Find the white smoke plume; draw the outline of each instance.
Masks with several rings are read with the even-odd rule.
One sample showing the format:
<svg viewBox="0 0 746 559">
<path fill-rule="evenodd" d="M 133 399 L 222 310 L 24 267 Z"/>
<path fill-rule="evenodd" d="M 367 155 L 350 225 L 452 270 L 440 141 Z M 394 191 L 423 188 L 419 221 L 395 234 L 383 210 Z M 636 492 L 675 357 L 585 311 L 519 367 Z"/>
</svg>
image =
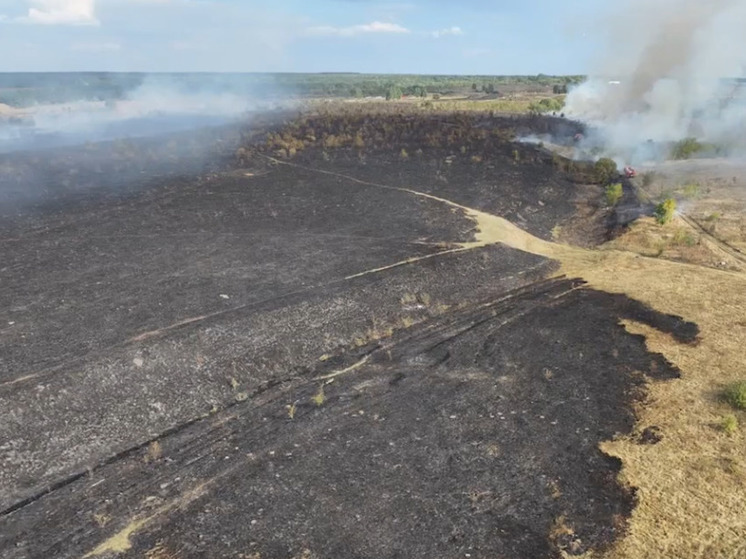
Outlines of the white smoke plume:
<svg viewBox="0 0 746 559">
<path fill-rule="evenodd" d="M 607 24 L 609 44 L 602 52 L 589 80 L 570 91 L 566 103 L 566 115 L 586 122 L 596 129 L 606 150 L 633 163 L 656 156 L 661 144 L 689 137 L 723 146 L 733 151 L 744 148 L 742 134 L 746 123 L 746 83 L 740 83 L 734 78 L 743 78 L 746 73 L 746 34 L 743 27 L 746 16 L 746 0 L 633 0 L 624 4 L 624 12 L 615 15 Z"/>
<path fill-rule="evenodd" d="M 247 113 L 264 107 L 239 79 L 237 84 L 220 76 L 188 76 L 181 81 L 169 75 L 154 75 L 146 78 L 142 84 L 127 92 L 122 98 L 96 101 L 84 100 L 17 108 L 0 105 L 0 153 L 67 145 L 78 145 L 87 142 L 107 141 L 123 138 L 139 138 L 197 129 L 202 127 L 226 124 L 246 117 Z"/>
</svg>

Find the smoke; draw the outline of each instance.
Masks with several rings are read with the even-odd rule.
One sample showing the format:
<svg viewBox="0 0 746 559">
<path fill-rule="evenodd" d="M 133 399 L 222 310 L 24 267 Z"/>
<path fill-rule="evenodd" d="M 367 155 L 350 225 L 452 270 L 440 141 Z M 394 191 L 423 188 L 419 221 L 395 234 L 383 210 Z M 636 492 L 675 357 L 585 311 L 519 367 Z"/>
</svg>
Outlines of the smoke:
<svg viewBox="0 0 746 559">
<path fill-rule="evenodd" d="M 278 113 L 271 110 L 289 107 L 293 102 L 270 82 L 243 75 L 192 74 L 170 75 L 139 75 L 136 79 L 124 74 L 78 75 L 70 74 L 40 75 L 38 81 L 25 88 L 5 87 L 10 93 L 32 91 L 32 97 L 15 98 L 15 106 L 0 103 L 0 223 L 19 212 L 49 207 L 77 197 L 123 195 L 145 188 L 152 180 L 161 181 L 168 177 L 196 175 L 220 171 L 231 161 L 240 143 L 242 126 L 258 118 L 274 118 Z M 49 82 L 54 79 L 67 82 L 66 87 L 52 88 Z M 94 86 L 80 87 L 81 79 Z"/>
<path fill-rule="evenodd" d="M 244 118 L 248 112 L 264 107 L 247 84 L 236 81 L 228 84 L 225 77 L 200 75 L 184 76 L 180 79 L 169 76 L 153 76 L 145 77 L 142 83 L 118 96 L 100 100 L 87 100 L 82 94 L 80 99 L 67 102 L 40 104 L 19 108 L 0 105 L 0 153 L 51 147 L 65 146 L 127 138 L 140 138 L 225 124 Z"/>
<path fill-rule="evenodd" d="M 586 82 L 571 90 L 566 100 L 566 115 L 588 123 L 595 130 L 585 142 L 591 146 L 602 146 L 605 152 L 632 163 L 664 156 L 668 152 L 666 144 L 689 137 L 722 146 L 731 152 L 743 150 L 744 146 L 741 132 L 746 124 L 746 84 L 737 80 L 746 74 L 746 38 L 741 23 L 746 20 L 746 2 L 742 0 L 639 0 L 624 2 L 624 11 L 612 17 L 605 27 L 608 31 L 609 43 L 603 51 L 591 76 Z"/>
</svg>

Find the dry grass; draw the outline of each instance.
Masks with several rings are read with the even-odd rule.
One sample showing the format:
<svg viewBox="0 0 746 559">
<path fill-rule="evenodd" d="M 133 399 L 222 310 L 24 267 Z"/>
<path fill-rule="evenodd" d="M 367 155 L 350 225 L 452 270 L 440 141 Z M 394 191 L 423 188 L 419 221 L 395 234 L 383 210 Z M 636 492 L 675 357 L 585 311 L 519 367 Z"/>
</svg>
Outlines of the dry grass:
<svg viewBox="0 0 746 559">
<path fill-rule="evenodd" d="M 673 222 L 664 226 L 657 224 L 653 218 L 646 217 L 640 219 L 631 225 L 629 231 L 624 235 L 610 242 L 606 247 L 619 250 L 637 253 L 646 256 L 674 260 L 716 268 L 737 269 L 743 269 L 743 263 L 732 256 L 681 219 L 675 218 Z"/>
<path fill-rule="evenodd" d="M 319 388 L 318 392 L 313 396 L 311 397 L 311 401 L 317 406 L 322 406 L 326 401 L 326 397 L 323 383 Z"/>
<path fill-rule="evenodd" d="M 608 292 L 625 294 L 661 312 L 681 316 L 700 325 L 701 339 L 697 345 L 683 345 L 675 342 L 669 335 L 637 323 L 624 324 L 630 332 L 646 335 L 648 349 L 662 354 L 682 370 L 682 379 L 672 382 L 651 383 L 648 402 L 638 410 L 639 424 L 660 426 L 664 439 L 656 445 L 639 445 L 631 436 L 602 444 L 602 450 L 623 460 L 622 481 L 638 488 L 640 501 L 630 520 L 629 533 L 606 556 L 611 559 L 670 558 L 705 559 L 746 557 L 746 456 L 743 452 L 746 437 L 742 430 L 727 436 L 718 428 L 720 419 L 730 408 L 719 396 L 724 387 L 743 378 L 742 348 L 746 342 L 746 274 L 661 259 L 641 257 L 637 254 L 615 250 L 592 251 L 541 241 L 499 218 L 471 210 L 467 212 L 477 221 L 480 230 L 476 243 L 502 242 L 515 248 L 558 259 L 562 264 L 562 274 L 585 279 L 591 287 Z"/>
<path fill-rule="evenodd" d="M 159 441 L 152 441 L 148 446 L 146 458 L 146 462 L 154 462 L 160 459 L 163 454 L 161 445 Z"/>
<path fill-rule="evenodd" d="M 679 315 L 700 325 L 702 339 L 696 347 L 675 343 L 669 335 L 639 324 L 625 324 L 629 331 L 645 335 L 650 350 L 661 353 L 682 369 L 682 378 L 674 382 L 650 384 L 650 400 L 638 412 L 641 425 L 657 425 L 662 429 L 663 440 L 655 446 L 640 446 L 630 438 L 603 444 L 603 450 L 623 460 L 623 480 L 639 489 L 640 502 L 631 519 L 629 534 L 608 556 L 615 559 L 664 558 L 727 558 L 746 557 L 746 491 L 746 457 L 743 452 L 746 437 L 738 432 L 727 438 L 716 427 L 727 407 L 718 396 L 724 385 L 737 380 L 743 373 L 742 348 L 746 338 L 746 275 L 661 260 L 639 258 L 623 253 L 610 253 L 596 266 L 565 260 L 565 272 L 585 278 L 593 287 L 611 292 L 624 293 L 662 312 Z"/>
<path fill-rule="evenodd" d="M 545 98 L 551 98 L 554 96 L 540 95 L 522 95 L 496 99 L 477 100 L 463 99 L 443 99 L 431 102 L 434 108 L 442 110 L 467 111 L 485 112 L 492 111 L 496 113 L 509 113 L 524 114 L 529 112 L 531 105 Z"/>
</svg>

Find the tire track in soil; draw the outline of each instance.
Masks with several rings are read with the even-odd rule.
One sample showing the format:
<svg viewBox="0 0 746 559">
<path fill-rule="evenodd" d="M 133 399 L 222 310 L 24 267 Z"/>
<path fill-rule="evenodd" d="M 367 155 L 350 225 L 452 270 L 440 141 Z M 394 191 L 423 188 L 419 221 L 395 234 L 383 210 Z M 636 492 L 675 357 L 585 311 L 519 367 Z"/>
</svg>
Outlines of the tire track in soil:
<svg viewBox="0 0 746 559">
<path fill-rule="evenodd" d="M 460 248 L 448 250 L 423 257 L 405 260 L 386 266 L 362 272 L 335 282 L 340 282 L 370 274 L 378 273 L 433 257 L 479 248 L 492 244 L 501 243 L 513 248 L 545 257 L 556 258 L 570 255 L 575 258 L 586 258 L 598 253 L 596 251 L 552 243 L 533 236 L 504 219 L 420 191 L 363 181 L 346 175 L 302 166 L 261 156 L 278 164 L 287 165 L 348 180 L 362 185 L 404 192 L 451 206 L 461 210 L 476 223 L 475 240 L 459 244 Z M 198 431 L 191 440 L 181 440 L 178 446 L 181 450 L 176 472 L 188 471 L 203 460 L 214 459 L 215 449 L 238 431 L 223 428 L 231 422 L 240 420 L 250 403 L 255 405 L 252 411 L 277 404 L 279 396 L 268 400 L 256 407 L 256 398 L 251 398 L 245 406 L 235 405 L 221 411 L 214 417 L 187 423 L 148 442 L 163 441 L 168 438 L 181 439 L 190 428 Z M 450 313 L 437 326 L 425 325 L 430 331 L 418 340 L 433 348 L 501 314 L 493 309 L 497 304 L 503 307 L 502 314 L 510 315 L 525 294 L 546 286 L 546 282 L 539 282 L 523 288 L 523 293 L 512 294 L 465 314 L 460 312 Z M 240 466 L 245 466 L 245 460 L 226 469 L 217 468 L 207 480 L 203 479 L 189 491 L 178 491 L 178 496 L 148 515 L 129 522 L 126 527 L 95 547 L 85 557 L 115 550 L 117 545 L 124 545 L 122 551 L 128 548 L 129 537 L 161 516 L 199 497 L 204 489 Z M 378 347 L 355 363 L 341 370 L 327 372 L 307 380 L 295 389 L 313 388 L 321 381 L 328 382 L 366 366 L 380 352 L 392 352 L 403 343 L 407 345 L 417 341 L 417 333 L 408 338 Z M 175 472 L 171 470 L 162 476 L 148 476 L 146 483 L 131 485 L 125 493 L 119 493 L 128 503 L 124 510 L 140 509 L 142 498 L 160 482 L 173 478 Z M 67 484 L 57 486 L 52 490 L 39 495 L 5 511 L 4 516 L 20 512 L 44 498 L 57 499 L 59 495 L 81 480 L 83 476 L 76 476 Z M 185 321 L 134 337 L 127 342 L 134 343 L 185 325 L 189 325 L 245 308 L 241 307 Z M 103 496 L 119 476 L 110 474 L 89 488 L 95 494 L 75 493 L 82 502 L 78 506 L 86 507 L 85 501 L 96 502 L 95 493 Z M 134 455 L 143 445 L 131 449 L 104 463 L 103 468 L 131 468 Z M 500 326 L 556 298 L 565 296 L 578 286 L 572 282 L 568 287 L 546 300 L 546 292 L 526 310 L 506 319 Z M 60 509 L 45 509 L 44 521 L 49 522 L 49 516 L 59 515 L 60 523 L 71 517 L 70 502 L 59 498 Z M 90 531 L 78 526 L 65 535 L 76 540 Z M 266 440 L 269 433 L 262 433 L 260 429 L 251 437 L 254 443 Z M 550 280 L 550 292 L 553 282 L 561 280 Z M 194 495 L 194 499 L 186 499 L 190 495 Z M 91 510 L 92 517 L 96 505 Z"/>
<path fill-rule="evenodd" d="M 697 221 L 693 218 L 683 213 L 678 214 L 681 219 L 691 227 L 707 239 L 725 253 L 742 265 L 746 266 L 746 255 L 741 251 L 727 242 L 721 239 L 709 231 Z"/>
<path fill-rule="evenodd" d="M 121 453 L 97 467 L 73 476 L 69 480 L 0 513 L 0 519 L 7 522 L 0 539 L 0 549 L 8 547 L 14 536 L 46 526 L 57 526 L 56 538 L 43 549 L 34 550 L 31 557 L 56 556 L 66 550 L 88 543 L 88 551 L 79 551 L 83 559 L 110 553 L 120 553 L 131 549 L 130 538 L 171 512 L 184 508 L 217 486 L 220 481 L 243 468 L 247 468 L 261 448 L 267 446 L 286 425 L 286 421 L 261 422 L 259 416 L 283 417 L 285 407 L 284 394 L 290 390 L 310 398 L 319 386 L 344 381 L 352 374 L 367 366 L 375 368 L 377 363 L 429 351 L 456 338 L 491 320 L 495 331 L 540 307 L 550 305 L 582 286 L 582 282 L 554 278 L 524 286 L 493 301 L 454 311 L 402 331 L 387 343 L 375 343 L 356 363 L 340 369 L 311 371 L 305 379 L 287 379 L 294 386 L 276 390 L 283 381 L 243 402 L 238 402 L 212 416 L 194 421 Z M 99 531 L 92 522 L 101 507 L 112 495 L 116 495 L 113 518 L 119 529 L 102 541 L 90 543 L 98 538 Z M 153 466 L 144 461 L 148 446 L 156 441 L 162 444 L 165 461 L 160 457 Z M 158 497 L 156 508 L 148 504 L 151 495 L 163 494 L 163 484 L 169 484 L 168 497 Z M 294 421 L 300 421 L 313 411 L 308 407 L 299 409 Z M 252 451 L 246 455 L 237 445 Z M 233 454 L 227 465 L 224 456 Z M 174 483 L 173 479 L 184 479 L 184 483 Z M 81 523 L 81 517 L 89 520 L 88 524 Z M 127 519 L 123 525 L 116 518 Z M 120 480 L 128 480 L 122 488 Z"/>
</svg>

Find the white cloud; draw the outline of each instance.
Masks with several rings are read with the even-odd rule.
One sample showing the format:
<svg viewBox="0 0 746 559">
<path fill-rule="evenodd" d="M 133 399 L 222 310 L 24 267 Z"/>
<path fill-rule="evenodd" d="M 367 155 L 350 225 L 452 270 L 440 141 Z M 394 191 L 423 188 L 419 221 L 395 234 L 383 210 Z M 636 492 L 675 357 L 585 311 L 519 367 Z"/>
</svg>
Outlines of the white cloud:
<svg viewBox="0 0 746 559">
<path fill-rule="evenodd" d="M 325 26 L 313 27 L 307 29 L 308 34 L 319 36 L 330 36 L 351 37 L 363 34 L 409 34 L 410 30 L 398 24 L 375 21 L 371 23 L 344 27 Z"/>
<path fill-rule="evenodd" d="M 95 15 L 95 0 L 27 0 L 31 5 L 27 16 L 18 20 L 28 23 L 51 25 L 97 25 L 98 21 Z"/>
<path fill-rule="evenodd" d="M 449 28 L 430 32 L 431 36 L 437 39 L 446 36 L 460 36 L 464 34 L 463 30 L 460 27 L 454 26 Z"/>
</svg>

